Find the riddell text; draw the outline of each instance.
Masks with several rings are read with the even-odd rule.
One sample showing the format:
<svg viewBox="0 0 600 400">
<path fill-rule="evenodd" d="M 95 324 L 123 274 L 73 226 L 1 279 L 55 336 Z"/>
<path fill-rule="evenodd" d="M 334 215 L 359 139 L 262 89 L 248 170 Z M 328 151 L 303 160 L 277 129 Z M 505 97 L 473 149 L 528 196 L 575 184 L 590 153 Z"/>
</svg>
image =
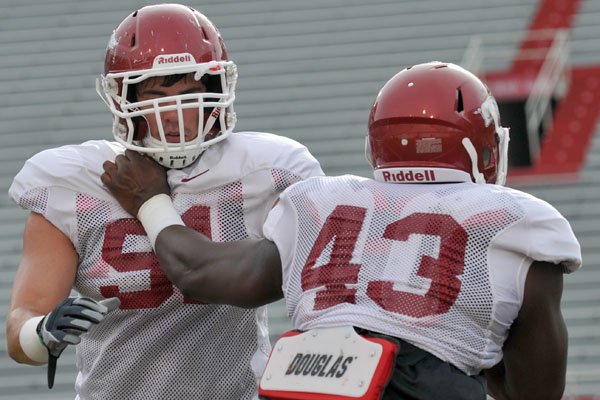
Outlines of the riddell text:
<svg viewBox="0 0 600 400">
<path fill-rule="evenodd" d="M 160 64 L 166 64 L 164 63 L 170 64 L 175 63 L 188 62 L 192 61 L 191 56 L 189 55 L 186 55 L 182 56 L 159 56 L 157 63 Z"/>
<path fill-rule="evenodd" d="M 385 182 L 435 182 L 436 180 L 435 175 L 433 170 L 426 170 L 423 172 L 401 171 L 394 173 L 387 171 L 382 172 L 383 177 Z"/>
</svg>

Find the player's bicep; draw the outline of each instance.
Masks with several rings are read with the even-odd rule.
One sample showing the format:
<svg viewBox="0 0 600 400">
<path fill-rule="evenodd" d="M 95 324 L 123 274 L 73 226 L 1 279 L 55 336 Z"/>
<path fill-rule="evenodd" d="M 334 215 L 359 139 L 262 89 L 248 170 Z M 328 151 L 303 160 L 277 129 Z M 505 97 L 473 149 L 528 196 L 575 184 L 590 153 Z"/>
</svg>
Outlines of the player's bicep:
<svg viewBox="0 0 600 400">
<path fill-rule="evenodd" d="M 504 387 L 507 392 L 520 398 L 537 399 L 560 399 L 564 389 L 568 335 L 560 307 L 563 285 L 563 277 L 562 268 L 558 265 L 541 262 L 533 262 L 527 276 L 523 303 L 516 321 L 511 326 L 509 336 L 504 347 L 504 366 L 505 370 Z"/>
<path fill-rule="evenodd" d="M 78 256 L 70 239 L 50 222 L 41 215 L 36 213 L 31 213 L 26 223 L 23 236 L 23 251 L 13 286 L 12 306 L 26 304 L 42 313 L 46 313 L 53 309 L 55 305 L 69 294 L 74 282 L 78 260 Z"/>
</svg>

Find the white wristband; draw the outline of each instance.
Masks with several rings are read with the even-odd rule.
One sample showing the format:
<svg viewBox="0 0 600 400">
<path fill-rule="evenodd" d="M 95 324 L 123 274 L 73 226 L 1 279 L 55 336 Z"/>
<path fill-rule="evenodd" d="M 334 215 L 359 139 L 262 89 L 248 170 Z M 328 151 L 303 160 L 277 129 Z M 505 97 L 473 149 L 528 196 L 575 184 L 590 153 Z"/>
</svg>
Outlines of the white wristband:
<svg viewBox="0 0 600 400">
<path fill-rule="evenodd" d="M 165 228 L 172 225 L 185 225 L 180 216 L 175 209 L 171 199 L 167 194 L 158 194 L 146 201 L 139 209 L 137 217 L 142 224 L 154 249 L 156 239 L 159 233 Z"/>
<path fill-rule="evenodd" d="M 39 363 L 48 363 L 48 349 L 43 345 L 37 332 L 37 327 L 39 323 L 45 316 L 36 316 L 38 317 L 33 317 L 26 321 L 22 326 L 19 333 L 19 339 L 20 345 L 24 353 L 32 360 Z"/>
</svg>

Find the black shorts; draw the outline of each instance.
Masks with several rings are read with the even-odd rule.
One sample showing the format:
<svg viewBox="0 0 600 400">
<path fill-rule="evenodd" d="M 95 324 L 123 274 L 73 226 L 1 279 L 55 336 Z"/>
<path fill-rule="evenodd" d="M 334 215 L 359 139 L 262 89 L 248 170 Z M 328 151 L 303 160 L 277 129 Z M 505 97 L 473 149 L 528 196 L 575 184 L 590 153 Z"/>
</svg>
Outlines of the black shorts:
<svg viewBox="0 0 600 400">
<path fill-rule="evenodd" d="M 487 396 L 486 382 L 483 373 L 479 375 L 468 376 L 454 366 L 415 346 L 402 340 L 384 335 L 357 329 L 361 333 L 376 337 L 382 337 L 395 341 L 399 344 L 399 348 L 391 378 L 383 394 L 382 400 L 486 400 Z"/>
</svg>

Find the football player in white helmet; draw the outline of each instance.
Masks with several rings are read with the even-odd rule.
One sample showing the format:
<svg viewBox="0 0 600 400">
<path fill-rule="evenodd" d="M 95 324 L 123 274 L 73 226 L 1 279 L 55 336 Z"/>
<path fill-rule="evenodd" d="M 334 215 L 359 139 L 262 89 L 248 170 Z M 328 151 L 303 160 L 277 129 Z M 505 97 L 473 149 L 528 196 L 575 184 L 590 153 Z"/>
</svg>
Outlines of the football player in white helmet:
<svg viewBox="0 0 600 400">
<path fill-rule="evenodd" d="M 340 399 L 486 399 L 486 391 L 497 399 L 560 399 L 564 390 L 567 347 L 567 333 L 560 306 L 564 273 L 575 271 L 582 265 L 580 247 L 567 220 L 549 204 L 526 193 L 502 186 L 506 173 L 508 129 L 501 127 L 497 104 L 486 86 L 473 74 L 454 64 L 434 62 L 403 69 L 383 86 L 370 111 L 367 154 L 374 171 L 374 180 L 350 175 L 312 178 L 291 186 L 282 193 L 263 227 L 266 238 L 216 244 L 200 232 L 188 229 L 173 209 L 164 175 L 153 161 L 129 151 L 104 165 L 103 181 L 128 212 L 137 216 L 148 232 L 155 232 L 155 249 L 164 273 L 189 297 L 208 302 L 253 307 L 284 297 L 296 331 L 285 335 L 275 346 L 259 387 L 266 398 L 325 399 L 335 394 Z"/>
<path fill-rule="evenodd" d="M 141 7 L 126 17 L 113 32 L 106 51 L 104 74 L 98 79 L 97 89 L 112 113 L 114 141 L 98 140 L 44 151 L 30 158 L 11 183 L 10 196 L 18 205 L 31 211 L 23 239 L 23 254 L 15 280 L 7 322 L 7 350 L 16 362 L 39 365 L 48 362 L 48 383 L 52 387 L 56 360 L 68 345 L 76 345 L 78 374 L 75 386 L 77 399 L 257 399 L 257 375 L 262 371 L 270 350 L 265 308 L 250 309 L 201 303 L 182 294 L 164 275 L 152 250 L 155 232 L 145 231 L 141 224 L 117 203 L 101 182 L 102 164 L 127 150 L 139 152 L 156 161 L 168 177 L 168 187 L 178 214 L 189 226 L 216 241 L 224 241 L 263 237 L 262 226 L 273 202 L 284 188 L 300 180 L 323 174 L 319 164 L 303 145 L 281 136 L 257 132 L 233 132 L 236 121 L 233 106 L 237 76 L 236 66 L 228 57 L 224 42 L 217 28 L 199 11 L 177 3 Z M 68 298 L 72 288 L 82 296 Z"/>
</svg>

